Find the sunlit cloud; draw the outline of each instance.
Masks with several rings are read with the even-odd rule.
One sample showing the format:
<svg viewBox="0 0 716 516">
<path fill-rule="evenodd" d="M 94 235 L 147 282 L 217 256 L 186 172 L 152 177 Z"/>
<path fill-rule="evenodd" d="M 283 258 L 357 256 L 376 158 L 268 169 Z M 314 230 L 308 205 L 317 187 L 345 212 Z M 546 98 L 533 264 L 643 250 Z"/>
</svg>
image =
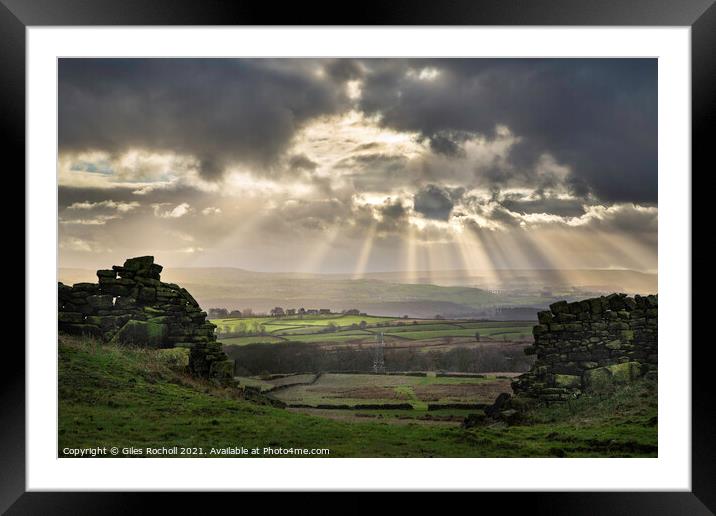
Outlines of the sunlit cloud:
<svg viewBox="0 0 716 516">
<path fill-rule="evenodd" d="M 125 213 L 135 209 L 141 205 L 137 202 L 117 202 L 110 200 L 94 202 L 88 201 L 73 203 L 66 208 L 70 210 L 91 210 L 99 208 L 108 208 L 116 211 L 120 213 Z"/>
<path fill-rule="evenodd" d="M 627 268 L 656 271 L 658 217 L 655 168 L 650 160 L 650 66 L 639 59 L 623 70 L 620 63 L 476 60 L 272 60 L 233 60 L 225 66 L 192 61 L 186 70 L 206 65 L 214 84 L 194 81 L 194 75 L 173 63 L 146 61 L 137 66 L 120 59 L 125 75 L 87 75 L 95 67 L 105 70 L 112 64 L 91 62 L 62 73 L 62 88 L 74 87 L 79 96 L 71 98 L 72 111 L 63 111 L 63 136 L 58 159 L 60 256 L 68 264 L 90 264 L 114 250 L 122 254 L 165 253 L 170 263 L 233 266 L 257 270 L 320 272 L 330 269 L 359 279 L 374 271 L 405 271 L 410 281 L 436 279 L 438 270 L 461 268 L 472 271 L 497 288 L 519 269 Z M 103 105 L 112 114 L 95 133 L 87 130 L 87 115 Z M 101 92 L 123 92 L 131 108 L 126 114 Z M 556 89 L 569 88 L 581 104 L 565 107 Z M 604 128 L 601 113 L 627 125 Z M 177 88 L 167 77 L 184 78 L 188 91 Z M 581 80 L 587 75 L 602 80 L 601 89 Z M 148 102 L 156 91 L 163 94 L 156 104 Z M 644 99 L 643 103 L 624 104 L 624 99 Z M 136 67 L 146 75 L 131 76 Z M 631 79 L 621 84 L 620 73 Z"/>
<path fill-rule="evenodd" d="M 68 219 L 60 218 L 59 220 L 60 224 L 92 225 L 105 225 L 109 220 L 113 220 L 118 218 L 117 216 L 107 215 L 98 215 L 93 218 L 89 219 Z"/>
<path fill-rule="evenodd" d="M 153 204 L 154 213 L 157 217 L 166 218 L 179 218 L 184 216 L 189 213 L 192 209 L 188 203 L 182 203 L 172 208 L 164 208 L 169 204 L 165 203 L 159 204 Z"/>
<path fill-rule="evenodd" d="M 415 79 L 422 81 L 432 81 L 436 79 L 440 74 L 440 70 L 434 67 L 425 67 L 418 70 L 410 69 L 406 72 L 406 76 L 410 78 Z"/>
</svg>

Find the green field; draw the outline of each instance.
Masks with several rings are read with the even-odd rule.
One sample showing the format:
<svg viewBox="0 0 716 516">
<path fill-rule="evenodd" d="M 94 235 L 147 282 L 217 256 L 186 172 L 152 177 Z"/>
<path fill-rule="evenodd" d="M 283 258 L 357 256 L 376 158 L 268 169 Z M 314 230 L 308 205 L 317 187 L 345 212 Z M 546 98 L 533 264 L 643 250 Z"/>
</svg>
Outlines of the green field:
<svg viewBox="0 0 716 516">
<path fill-rule="evenodd" d="M 375 341 L 375 336 L 369 332 L 357 330 L 348 330 L 329 333 L 317 333 L 286 337 L 290 340 L 296 342 L 311 343 L 357 341 Z"/>
<path fill-rule="evenodd" d="M 437 324 L 427 323 L 421 323 L 417 324 L 410 324 L 382 327 L 368 328 L 375 332 L 393 333 L 408 332 L 414 332 L 417 328 L 421 331 L 430 331 L 453 330 L 463 328 L 465 327 L 460 324 L 441 323 Z"/>
<path fill-rule="evenodd" d="M 386 335 L 395 336 L 412 340 L 424 340 L 445 337 L 474 337 L 476 333 L 476 329 L 459 329 L 454 329 L 425 331 L 421 330 L 406 331 L 386 333 Z M 507 330 L 503 328 L 495 329 L 493 331 L 485 330 L 478 330 L 480 334 L 480 338 L 485 337 L 499 338 L 506 337 L 511 340 L 524 339 L 531 337 L 531 327 L 523 329 L 516 327 L 511 330 Z"/>
<path fill-rule="evenodd" d="M 514 321 L 503 322 L 458 320 L 412 319 L 405 320 L 388 317 L 343 315 L 335 314 L 320 316 L 293 316 L 277 318 L 265 317 L 256 317 L 221 319 L 211 320 L 216 325 L 219 338 L 225 345 L 268 344 L 285 341 L 312 343 L 375 342 L 377 334 L 382 333 L 387 340 L 395 339 L 416 341 L 433 340 L 449 337 L 463 338 L 474 341 L 476 332 L 483 338 L 497 340 L 530 340 L 533 323 Z M 333 331 L 327 331 L 330 326 Z M 358 327 L 363 323 L 363 328 Z"/>
<path fill-rule="evenodd" d="M 245 328 L 263 327 L 267 333 L 271 333 L 285 329 L 309 327 L 325 327 L 332 323 L 339 327 L 349 327 L 353 324 L 359 324 L 363 321 L 370 325 L 393 321 L 397 319 L 393 317 L 361 316 L 334 314 L 329 315 L 295 316 L 287 316 L 278 318 L 274 317 L 250 317 L 218 319 L 210 320 L 220 328 L 227 327 L 232 332 L 240 331 Z"/>
<path fill-rule="evenodd" d="M 402 415 L 377 412 L 336 415 L 336 409 L 319 416 L 259 404 L 240 398 L 240 391 L 218 388 L 190 377 L 183 371 L 186 350 L 151 351 L 102 345 L 90 340 L 61 337 L 58 348 L 59 450 L 86 447 L 202 447 L 244 447 L 328 448 L 332 457 L 657 457 L 656 385 L 641 382 L 605 398 L 584 397 L 562 405 L 535 409 L 522 425 L 511 426 L 497 424 L 465 430 L 456 422 L 442 424 L 440 410 L 433 414 L 418 410 L 407 411 Z M 392 386 L 397 395 L 408 394 L 408 386 L 417 397 L 421 384 L 407 385 L 403 383 Z M 425 380 L 425 388 L 435 387 L 436 383 L 440 378 Z"/>
<path fill-rule="evenodd" d="M 423 376 L 358 374 L 323 374 L 310 385 L 299 385 L 278 391 L 275 396 L 288 404 L 327 405 L 345 405 L 410 403 L 415 410 L 427 410 L 427 404 L 460 403 L 470 404 L 481 403 L 491 403 L 499 393 L 510 390 L 510 380 L 506 378 L 497 378 L 493 375 L 486 375 L 482 378 L 476 377 L 437 377 L 433 375 Z"/>
<path fill-rule="evenodd" d="M 285 340 L 277 337 L 269 336 L 253 336 L 251 337 L 228 337 L 222 338 L 222 343 L 225 345 L 236 345 L 259 344 L 270 344 L 278 342 Z"/>
</svg>

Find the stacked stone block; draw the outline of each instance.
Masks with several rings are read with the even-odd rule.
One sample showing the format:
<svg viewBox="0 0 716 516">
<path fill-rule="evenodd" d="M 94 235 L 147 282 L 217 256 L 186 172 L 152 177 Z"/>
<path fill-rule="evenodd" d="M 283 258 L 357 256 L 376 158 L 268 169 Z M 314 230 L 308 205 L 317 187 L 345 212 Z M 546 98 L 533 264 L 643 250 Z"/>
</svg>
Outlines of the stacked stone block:
<svg viewBox="0 0 716 516">
<path fill-rule="evenodd" d="M 563 401 L 577 396 L 586 391 L 598 392 L 607 390 L 619 383 L 627 383 L 643 375 L 656 376 L 658 360 L 658 297 L 654 295 L 629 297 L 625 294 L 613 294 L 606 296 L 570 303 L 562 301 L 550 305 L 550 310 L 538 313 L 538 324 L 533 328 L 534 345 L 526 348 L 525 353 L 536 354 L 536 361 L 530 371 L 518 377 L 511 385 L 515 394 L 545 401 Z"/>
<path fill-rule="evenodd" d="M 233 363 L 222 350 L 222 344 L 216 341 L 214 330 L 216 326 L 206 319 L 207 315 L 187 290 L 175 284 L 161 282 L 160 277 L 162 266 L 154 263 L 152 255 L 127 259 L 123 266 L 114 266 L 110 269 L 97 271 L 98 283 L 78 283 L 71 286 L 58 283 L 58 314 L 59 330 L 66 333 L 91 335 L 106 342 L 154 348 L 186 347 L 190 349 L 189 364 L 190 372 L 196 377 L 229 380 L 233 375 Z"/>
</svg>

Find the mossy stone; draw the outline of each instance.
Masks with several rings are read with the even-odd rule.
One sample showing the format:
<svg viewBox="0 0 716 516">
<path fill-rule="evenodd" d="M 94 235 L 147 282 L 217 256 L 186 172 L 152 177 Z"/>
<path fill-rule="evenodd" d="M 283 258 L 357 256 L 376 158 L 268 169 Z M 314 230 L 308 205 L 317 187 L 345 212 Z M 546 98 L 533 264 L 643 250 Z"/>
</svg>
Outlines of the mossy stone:
<svg viewBox="0 0 716 516">
<path fill-rule="evenodd" d="M 160 316 L 156 317 L 153 317 L 148 320 L 148 322 L 156 323 L 161 324 L 169 324 L 173 322 L 174 318 L 170 316 Z"/>
<path fill-rule="evenodd" d="M 84 319 L 84 315 L 79 312 L 58 312 L 58 321 L 61 323 L 74 323 L 79 324 L 83 323 Z"/>
<path fill-rule="evenodd" d="M 147 316 L 152 317 L 157 317 L 161 316 L 165 314 L 166 313 L 162 310 L 157 309 L 150 306 L 145 306 L 143 309 Z"/>
<path fill-rule="evenodd" d="M 620 349 L 622 346 L 622 344 L 620 340 L 613 340 L 611 341 L 606 343 L 605 346 L 606 348 L 614 350 Z"/>
<path fill-rule="evenodd" d="M 610 391 L 613 387 L 612 374 L 605 366 L 588 370 L 583 374 L 583 383 L 587 391 L 595 393 L 602 393 Z"/>
<path fill-rule="evenodd" d="M 113 337 L 112 342 L 118 344 L 126 344 L 149 348 L 163 348 L 168 331 L 168 325 L 145 321 L 129 320 Z"/>
<path fill-rule="evenodd" d="M 622 329 L 621 334 L 622 339 L 627 340 L 625 341 L 630 341 L 634 340 L 634 331 L 632 330 L 623 330 Z"/>
<path fill-rule="evenodd" d="M 637 362 L 625 362 L 623 363 L 611 365 L 606 367 L 611 373 L 613 382 L 619 384 L 627 384 L 632 382 L 641 376 L 641 365 Z"/>
<path fill-rule="evenodd" d="M 562 374 L 554 374 L 554 382 L 556 387 L 567 388 L 571 389 L 574 388 L 580 388 L 582 383 L 581 377 L 576 375 Z"/>
<path fill-rule="evenodd" d="M 222 360 L 211 363 L 209 376 L 213 378 L 221 379 L 228 378 L 232 378 L 234 370 L 234 361 L 230 360 Z"/>
<path fill-rule="evenodd" d="M 107 309 L 113 307 L 113 296 L 104 294 L 100 295 L 93 295 L 87 297 L 87 301 L 90 306 L 96 309 Z"/>
<path fill-rule="evenodd" d="M 118 321 L 118 317 L 112 316 L 88 316 L 86 319 L 87 324 L 92 324 L 100 327 L 104 331 L 108 330 L 113 329 L 117 326 Z"/>
</svg>

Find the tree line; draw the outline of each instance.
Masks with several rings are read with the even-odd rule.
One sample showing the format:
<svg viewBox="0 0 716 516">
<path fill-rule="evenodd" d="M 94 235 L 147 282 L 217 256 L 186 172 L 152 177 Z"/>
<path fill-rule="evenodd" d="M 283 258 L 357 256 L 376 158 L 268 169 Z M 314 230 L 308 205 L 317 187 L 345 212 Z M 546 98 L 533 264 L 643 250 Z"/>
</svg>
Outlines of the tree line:
<svg viewBox="0 0 716 516">
<path fill-rule="evenodd" d="M 282 342 L 271 344 L 253 344 L 241 346 L 230 345 L 224 347 L 225 352 L 237 363 L 236 373 L 240 376 L 302 372 L 352 371 L 373 372 L 374 346 L 360 347 L 330 348 L 322 345 L 292 342 Z M 433 350 L 425 351 L 417 347 L 393 349 L 387 346 L 384 350 L 385 369 L 390 372 L 407 371 L 436 371 L 478 373 L 502 371 L 507 372 L 523 372 L 529 370 L 535 357 L 525 355 L 523 351 L 525 344 L 482 343 L 478 345 L 458 347 L 447 350 Z"/>
</svg>

